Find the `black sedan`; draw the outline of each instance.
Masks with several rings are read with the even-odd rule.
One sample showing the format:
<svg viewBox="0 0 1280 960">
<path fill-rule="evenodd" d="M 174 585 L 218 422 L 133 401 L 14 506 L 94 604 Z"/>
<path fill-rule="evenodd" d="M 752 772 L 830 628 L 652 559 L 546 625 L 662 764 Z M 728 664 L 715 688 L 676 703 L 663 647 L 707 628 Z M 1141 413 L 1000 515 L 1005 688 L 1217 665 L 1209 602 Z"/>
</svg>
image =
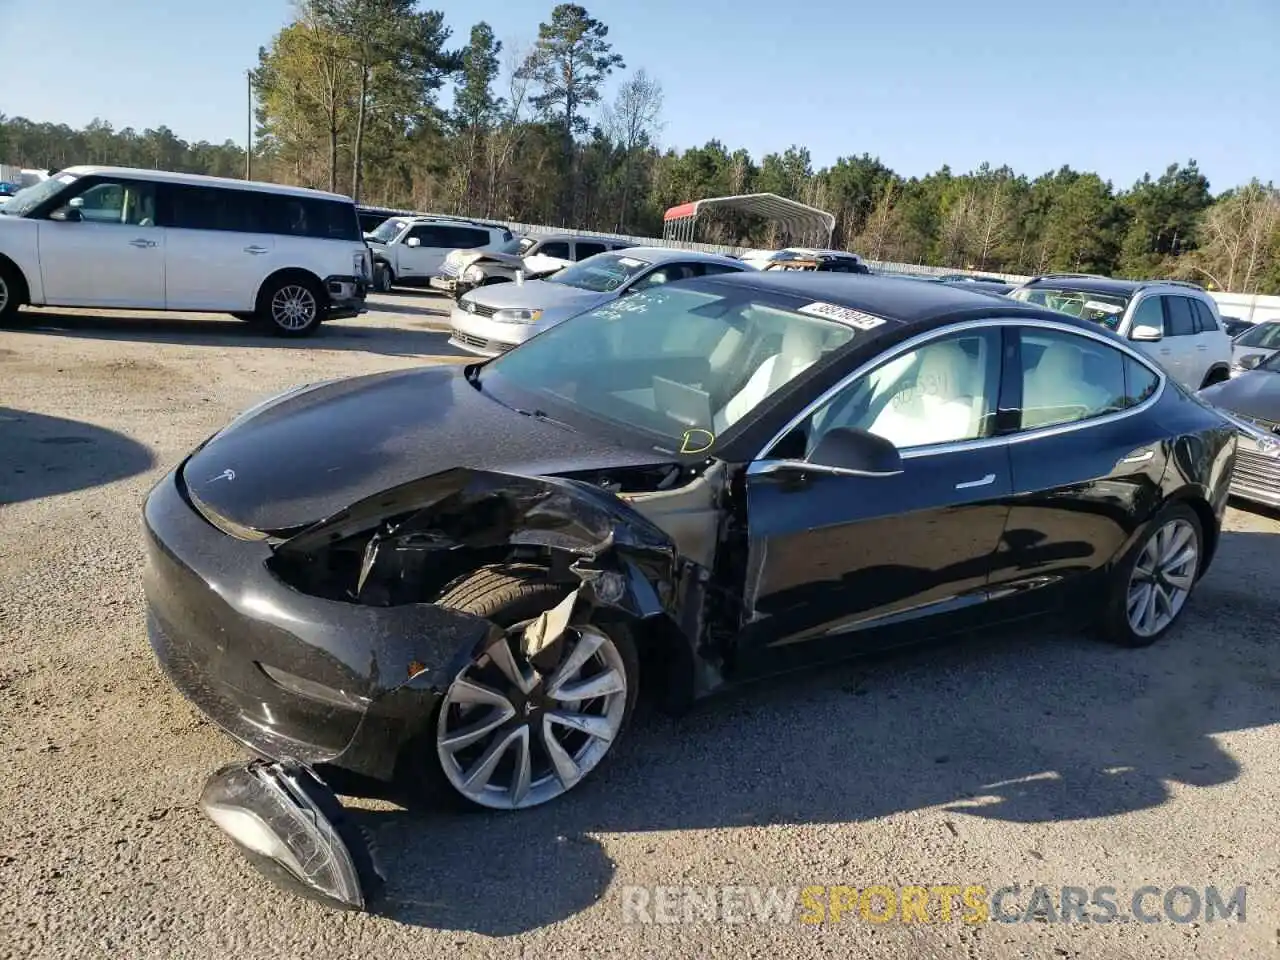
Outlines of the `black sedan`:
<svg viewBox="0 0 1280 960">
<path fill-rule="evenodd" d="M 255 858 L 345 904 L 360 904 L 360 862 L 351 834 L 323 827 L 340 809 L 311 771 L 319 761 L 374 778 L 422 786 L 485 808 L 528 808 L 576 787 L 619 742 L 642 683 L 676 706 L 763 675 L 1048 612 L 1081 612 L 1115 643 L 1143 647 L 1171 628 L 1215 552 L 1235 453 L 1235 429 L 1127 344 L 1094 324 L 944 284 L 910 284 L 886 278 L 757 273 L 700 278 L 636 294 L 585 313 L 486 363 L 404 370 L 313 385 L 270 399 L 209 439 L 151 491 L 146 504 L 148 625 L 158 658 L 179 689 L 232 736 L 269 760 L 224 771 L 207 786 L 203 807 Z"/>
<path fill-rule="evenodd" d="M 1238 458 L 1230 492 L 1240 498 L 1280 509 L 1280 351 L 1243 370 L 1232 379 L 1201 390 L 1198 395 L 1224 412 L 1239 431 Z"/>
</svg>

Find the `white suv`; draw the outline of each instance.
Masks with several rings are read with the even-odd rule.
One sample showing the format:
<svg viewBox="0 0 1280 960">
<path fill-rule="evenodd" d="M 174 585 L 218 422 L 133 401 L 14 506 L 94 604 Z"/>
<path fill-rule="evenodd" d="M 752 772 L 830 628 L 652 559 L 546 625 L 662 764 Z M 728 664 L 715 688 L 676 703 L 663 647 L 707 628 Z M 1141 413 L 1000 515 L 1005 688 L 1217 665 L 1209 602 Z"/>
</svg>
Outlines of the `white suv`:
<svg viewBox="0 0 1280 960">
<path fill-rule="evenodd" d="M 228 312 L 284 337 L 312 334 L 323 320 L 355 316 L 362 312 L 371 265 L 351 199 L 333 194 L 269 184 L 137 169 L 82 166 L 68 168 L 16 195 L 0 209 L 0 322 L 12 319 L 20 305 Z"/>
<path fill-rule="evenodd" d="M 375 287 L 385 292 L 394 284 L 417 286 L 428 286 L 432 277 L 438 276 L 447 256 L 455 250 L 495 250 L 513 239 L 511 231 L 503 225 L 446 217 L 397 216 L 387 220 L 365 236 L 373 252 Z"/>
<path fill-rule="evenodd" d="M 1128 340 L 1159 363 L 1173 378 L 1193 391 L 1228 379 L 1232 355 L 1232 341 L 1224 329 L 1215 301 L 1199 285 L 1173 280 L 1135 281 L 1076 274 L 1051 274 L 1033 278 L 1007 294 L 1013 299 L 1040 305 L 1099 323 Z"/>
</svg>

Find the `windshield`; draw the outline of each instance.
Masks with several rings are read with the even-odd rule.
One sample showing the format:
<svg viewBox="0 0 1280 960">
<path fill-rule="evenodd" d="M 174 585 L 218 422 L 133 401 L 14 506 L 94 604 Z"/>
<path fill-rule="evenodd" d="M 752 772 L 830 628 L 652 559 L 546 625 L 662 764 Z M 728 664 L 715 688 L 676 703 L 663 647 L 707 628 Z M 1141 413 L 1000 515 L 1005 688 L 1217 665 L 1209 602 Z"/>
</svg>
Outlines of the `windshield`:
<svg viewBox="0 0 1280 960">
<path fill-rule="evenodd" d="M 743 288 L 684 286 L 660 288 L 621 298 L 559 324 L 485 365 L 480 372 L 482 388 L 506 404 L 532 412 L 543 410 L 560 419 L 601 421 L 648 436 L 662 451 L 698 454 L 711 450 L 718 438 L 821 357 L 851 340 L 856 329 L 844 323 L 798 312 L 799 301 Z M 840 308 L 813 304 L 809 308 L 839 312 Z"/>
<path fill-rule="evenodd" d="M 23 189 L 14 194 L 7 202 L 0 206 L 0 214 L 11 216 L 23 216 L 65 188 L 77 179 L 74 174 L 62 173 Z"/>
<path fill-rule="evenodd" d="M 370 237 L 378 242 L 389 243 L 397 236 L 404 227 L 407 221 L 399 218 L 392 218 L 385 221 L 370 233 Z"/>
<path fill-rule="evenodd" d="M 547 282 L 563 284 L 599 293 L 609 292 L 615 290 L 650 266 L 649 262 L 632 257 L 611 253 L 602 253 L 590 257 L 562 270 L 547 278 Z"/>
<path fill-rule="evenodd" d="M 1268 356 L 1265 360 L 1261 361 L 1255 369 L 1265 370 L 1272 372 L 1280 372 L 1280 351 L 1279 351 Z"/>
<path fill-rule="evenodd" d="M 1098 323 L 1110 329 L 1115 329 L 1119 324 L 1130 300 L 1127 296 L 1115 294 L 1103 294 L 1066 288 L 1049 288 L 1038 286 L 1016 290 L 1008 295 L 1013 299 L 1042 306 L 1082 319 Z"/>
<path fill-rule="evenodd" d="M 1267 322 L 1254 326 L 1236 338 L 1235 343 L 1240 346 L 1255 347 L 1271 349 L 1280 349 L 1280 323 Z"/>
</svg>

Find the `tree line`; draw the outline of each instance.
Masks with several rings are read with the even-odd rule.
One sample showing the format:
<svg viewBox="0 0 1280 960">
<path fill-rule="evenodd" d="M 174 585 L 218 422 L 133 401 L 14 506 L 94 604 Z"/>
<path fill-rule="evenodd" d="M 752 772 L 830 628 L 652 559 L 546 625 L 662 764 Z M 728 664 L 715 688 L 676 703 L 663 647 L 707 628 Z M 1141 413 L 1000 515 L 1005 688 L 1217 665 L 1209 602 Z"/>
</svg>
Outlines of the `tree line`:
<svg viewBox="0 0 1280 960">
<path fill-rule="evenodd" d="M 1062 271 L 1189 279 L 1227 291 L 1280 293 L 1280 189 L 1256 180 L 1215 195 L 1193 159 L 1120 189 L 1094 173 L 1063 168 L 1033 178 L 1000 165 L 959 173 L 946 166 L 924 177 L 903 177 L 868 152 L 817 169 L 802 145 L 757 158 L 715 140 L 682 150 L 659 147 L 663 101 L 662 83 L 644 69 L 629 70 L 606 25 L 577 4 L 557 4 L 526 47 L 507 45 L 482 21 L 458 44 L 440 12 L 418 9 L 415 0 L 299 0 L 294 20 L 262 47 L 250 80 L 257 100 L 253 176 L 347 193 L 366 203 L 647 236 L 660 235 L 664 209 L 700 197 L 768 191 L 828 210 L 837 216 L 834 244 L 873 259 L 1022 274 Z M 0 160 L 27 166 L 57 167 L 78 163 L 106 163 L 233 176 L 242 176 L 246 161 L 241 145 L 184 142 L 166 127 L 140 132 L 96 120 L 83 130 L 0 115 Z M 745 246 L 774 246 L 794 240 L 769 222 L 733 215 L 704 224 L 700 239 Z M 611 101 L 603 100 L 607 80 L 617 73 L 622 81 Z"/>
</svg>

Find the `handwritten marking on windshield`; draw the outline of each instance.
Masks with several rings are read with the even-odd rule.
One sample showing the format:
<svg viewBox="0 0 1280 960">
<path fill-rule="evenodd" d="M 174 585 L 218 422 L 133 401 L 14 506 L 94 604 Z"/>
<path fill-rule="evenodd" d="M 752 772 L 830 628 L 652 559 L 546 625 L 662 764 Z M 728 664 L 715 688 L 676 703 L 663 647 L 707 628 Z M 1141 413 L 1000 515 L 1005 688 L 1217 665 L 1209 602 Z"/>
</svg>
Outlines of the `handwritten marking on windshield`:
<svg viewBox="0 0 1280 960">
<path fill-rule="evenodd" d="M 699 454 L 711 448 L 715 441 L 715 435 L 709 431 L 701 428 L 690 428 L 683 433 L 679 452 L 683 454 Z"/>
</svg>

